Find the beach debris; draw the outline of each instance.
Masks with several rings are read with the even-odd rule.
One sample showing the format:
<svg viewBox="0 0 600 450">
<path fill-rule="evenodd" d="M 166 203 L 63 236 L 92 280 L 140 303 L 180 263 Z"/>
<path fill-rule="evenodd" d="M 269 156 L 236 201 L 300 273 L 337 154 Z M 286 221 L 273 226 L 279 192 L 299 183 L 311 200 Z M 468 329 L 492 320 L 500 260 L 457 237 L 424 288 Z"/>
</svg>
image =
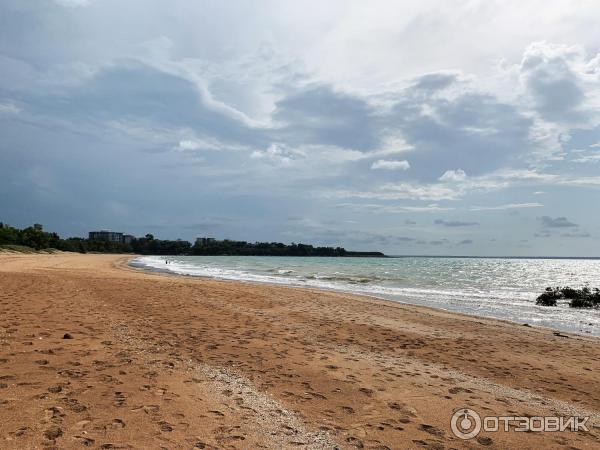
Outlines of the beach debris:
<svg viewBox="0 0 600 450">
<path fill-rule="evenodd" d="M 556 331 L 552 333 L 554 334 L 552 335 L 559 337 L 567 338 L 570 336 L 560 333 L 562 332 Z"/>
<path fill-rule="evenodd" d="M 73 337 L 70 333 L 66 333 L 63 335 L 63 339 L 73 339 Z"/>
</svg>

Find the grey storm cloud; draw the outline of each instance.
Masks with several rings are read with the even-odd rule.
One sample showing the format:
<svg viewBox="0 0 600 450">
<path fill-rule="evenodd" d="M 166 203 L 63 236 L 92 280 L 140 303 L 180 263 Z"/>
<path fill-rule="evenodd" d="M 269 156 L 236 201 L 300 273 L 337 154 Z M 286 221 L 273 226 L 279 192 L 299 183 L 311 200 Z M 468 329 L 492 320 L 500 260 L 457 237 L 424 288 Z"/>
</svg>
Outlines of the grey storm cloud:
<svg viewBox="0 0 600 450">
<path fill-rule="evenodd" d="M 586 238 L 591 237 L 591 234 L 587 232 L 581 232 L 579 233 L 565 233 L 561 235 L 562 237 L 573 238 Z"/>
<path fill-rule="evenodd" d="M 469 222 L 453 220 L 436 219 L 433 224 L 440 225 L 447 227 L 465 227 L 474 226 L 478 225 L 478 222 Z"/>
<path fill-rule="evenodd" d="M 449 242 L 445 239 L 441 239 L 443 240 L 433 240 L 429 241 L 429 244 L 433 246 L 440 246 L 445 244 Z"/>
<path fill-rule="evenodd" d="M 35 114 L 45 114 L 69 119 L 76 122 L 87 121 L 129 121 L 146 122 L 164 127 L 189 127 L 199 132 L 209 133 L 216 138 L 256 145 L 264 145 L 269 141 L 260 131 L 250 128 L 238 120 L 213 107 L 209 107 L 202 98 L 196 86 L 185 79 L 135 61 L 124 61 L 119 64 L 101 70 L 83 84 L 62 92 L 25 96 L 24 99 Z"/>
<path fill-rule="evenodd" d="M 580 57 L 576 49 L 564 47 L 556 49 L 552 52 L 548 52 L 546 45 L 540 43 L 531 46 L 524 56 L 521 65 L 521 73 L 529 92 L 533 97 L 536 108 L 542 116 L 552 121 L 559 121 L 577 119 L 581 119 L 583 115 L 581 108 L 585 99 L 585 92 L 580 78 L 572 66 L 572 61 Z"/>
<path fill-rule="evenodd" d="M 414 96 L 410 93 L 395 106 L 389 124 L 400 129 L 407 142 L 420 150 L 405 155 L 411 166 L 413 174 L 420 179 L 434 180 L 451 167 L 456 166 L 473 175 L 484 173 L 494 168 L 514 161 L 523 147 L 530 146 L 529 137 L 532 120 L 519 112 L 516 107 L 502 102 L 493 96 L 475 93 L 465 93 L 450 100 L 437 97 L 432 90 L 422 95 Z M 423 105 L 425 104 L 432 113 L 423 114 Z"/>
<path fill-rule="evenodd" d="M 553 218 L 549 216 L 543 216 L 539 218 L 543 227 L 548 228 L 567 228 L 578 227 L 579 225 L 570 221 L 565 217 L 559 217 Z"/>
<path fill-rule="evenodd" d="M 375 148 L 379 142 L 379 133 L 375 126 L 371 109 L 365 101 L 357 97 L 335 91 L 329 86 L 323 85 L 309 88 L 293 94 L 277 102 L 274 114 L 274 119 L 285 124 L 278 130 L 275 135 L 286 139 L 293 144 L 308 143 L 325 144 L 364 150 Z"/>
<path fill-rule="evenodd" d="M 418 90 L 433 91 L 433 92 L 441 90 L 445 88 L 449 87 L 458 80 L 458 74 L 454 73 L 434 73 L 422 76 L 416 79 L 414 84 L 414 88 Z"/>
</svg>

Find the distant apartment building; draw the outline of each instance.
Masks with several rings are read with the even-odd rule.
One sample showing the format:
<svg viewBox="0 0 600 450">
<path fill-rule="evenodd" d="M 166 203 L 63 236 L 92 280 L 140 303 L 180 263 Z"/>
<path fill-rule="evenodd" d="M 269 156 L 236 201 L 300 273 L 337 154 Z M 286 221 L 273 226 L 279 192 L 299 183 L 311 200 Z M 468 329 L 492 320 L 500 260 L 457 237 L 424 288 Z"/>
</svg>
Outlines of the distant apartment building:
<svg viewBox="0 0 600 450">
<path fill-rule="evenodd" d="M 110 242 L 124 242 L 124 236 L 122 232 L 116 232 L 105 230 L 95 231 L 89 232 L 89 240 L 101 241 Z"/>
<path fill-rule="evenodd" d="M 211 243 L 215 242 L 215 238 L 205 237 L 200 237 L 196 239 L 196 245 L 201 246 L 206 246 L 210 244 Z"/>
<path fill-rule="evenodd" d="M 126 244 L 131 244 L 132 242 L 135 238 L 135 236 L 126 234 L 127 235 L 123 235 L 122 242 Z"/>
</svg>

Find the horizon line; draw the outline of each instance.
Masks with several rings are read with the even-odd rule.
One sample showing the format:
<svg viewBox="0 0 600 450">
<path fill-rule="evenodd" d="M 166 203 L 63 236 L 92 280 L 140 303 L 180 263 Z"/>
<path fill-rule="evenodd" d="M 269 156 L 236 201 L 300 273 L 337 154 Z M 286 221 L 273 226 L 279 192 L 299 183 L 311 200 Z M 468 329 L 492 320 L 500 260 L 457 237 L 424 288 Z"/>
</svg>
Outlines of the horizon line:
<svg viewBox="0 0 600 450">
<path fill-rule="evenodd" d="M 600 256 L 517 256 L 519 255 L 509 256 L 496 255 L 490 256 L 466 255 L 428 255 L 424 254 L 412 255 L 409 254 L 405 255 L 386 255 L 386 257 L 395 258 L 407 258 L 411 257 L 430 258 L 463 258 L 486 259 L 577 259 L 600 260 Z"/>
</svg>

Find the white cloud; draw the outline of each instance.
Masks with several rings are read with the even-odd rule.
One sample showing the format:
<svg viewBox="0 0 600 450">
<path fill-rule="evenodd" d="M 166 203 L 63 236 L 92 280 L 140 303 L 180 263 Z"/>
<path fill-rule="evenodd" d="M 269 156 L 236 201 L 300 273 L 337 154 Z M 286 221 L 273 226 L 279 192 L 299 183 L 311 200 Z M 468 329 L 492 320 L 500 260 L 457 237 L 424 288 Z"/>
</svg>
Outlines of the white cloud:
<svg viewBox="0 0 600 450">
<path fill-rule="evenodd" d="M 467 176 L 465 172 L 461 169 L 457 169 L 459 170 L 448 170 L 438 179 L 441 181 L 460 181 L 465 180 Z"/>
<path fill-rule="evenodd" d="M 201 148 L 201 144 L 196 141 L 188 140 L 182 140 L 184 141 L 180 141 L 177 147 L 178 149 L 183 150 L 196 150 Z"/>
<path fill-rule="evenodd" d="M 0 103 L 0 114 L 9 115 L 15 115 L 20 113 L 22 109 L 13 103 L 7 102 L 5 103 Z"/>
<path fill-rule="evenodd" d="M 456 190 L 450 187 L 439 184 L 422 185 L 411 183 L 398 183 L 396 184 L 390 183 L 381 186 L 375 190 L 367 191 L 337 190 L 326 191 L 321 195 L 327 198 L 370 198 L 384 200 L 393 200 L 404 199 L 433 201 L 446 200 L 456 200 L 460 195 Z"/>
<path fill-rule="evenodd" d="M 53 0 L 55 3 L 61 6 L 72 7 L 80 7 L 89 5 L 92 1 L 93 0 Z"/>
<path fill-rule="evenodd" d="M 557 184 L 569 186 L 600 186 L 600 176 L 577 177 L 569 176 L 557 180 Z"/>
<path fill-rule="evenodd" d="M 579 42 L 592 48 L 596 46 L 594 22 L 588 18 L 600 15 L 600 8 L 596 2 L 578 2 L 576 8 L 566 0 L 555 1 L 550 4 L 541 0 L 522 2 L 511 0 L 490 3 L 480 0 L 460 4 L 428 0 L 416 3 L 405 3 L 400 8 L 397 2 L 381 2 L 376 9 L 363 2 L 326 2 L 332 6 L 330 10 L 320 11 L 323 15 L 317 23 L 311 27 L 307 37 L 305 30 L 297 29 L 306 39 L 300 39 L 295 48 L 304 47 L 301 51 L 310 68 L 317 71 L 320 76 L 357 89 L 371 92 L 381 86 L 395 86 L 401 83 L 394 74 L 402 73 L 408 78 L 450 67 L 458 67 L 469 73 L 482 73 L 487 77 L 500 61 L 517 61 L 524 47 L 541 36 L 551 42 Z M 300 18 L 300 26 L 308 15 L 297 7 L 293 10 Z M 327 21 L 327 13 L 337 13 L 337 20 Z M 504 36 L 502 47 L 497 44 L 498 36 Z M 413 52 L 415 48 L 419 49 L 418 55 Z M 476 46 L 466 43 L 478 42 Z"/>
<path fill-rule="evenodd" d="M 341 189 L 324 191 L 319 195 L 326 198 L 355 198 L 389 200 L 403 200 L 440 201 L 444 200 L 457 201 L 472 193 L 489 193 L 518 186 L 543 186 L 547 185 L 580 186 L 592 187 L 600 185 L 600 177 L 592 176 L 584 177 L 544 173 L 528 169 L 504 169 L 476 177 L 465 177 L 458 185 L 453 179 L 453 175 L 442 182 L 432 183 L 403 182 L 399 183 L 386 183 L 369 190 L 357 190 Z M 492 207 L 476 206 L 479 210 L 492 209 L 510 209 L 542 206 L 540 203 L 512 203 Z M 544 191 L 537 191 L 539 196 Z"/>
<path fill-rule="evenodd" d="M 285 166 L 289 165 L 294 161 L 298 159 L 302 159 L 306 157 L 306 154 L 302 151 L 298 149 L 291 149 L 282 144 L 277 144 L 273 143 L 265 150 L 255 150 L 250 154 L 250 158 L 258 160 L 264 160 L 273 164 L 281 165 Z"/>
<path fill-rule="evenodd" d="M 340 203 L 335 205 L 338 207 L 348 208 L 359 211 L 366 209 L 378 212 L 392 213 L 413 212 L 417 213 L 422 212 L 428 213 L 450 211 L 456 209 L 452 207 L 441 206 L 435 203 L 421 206 L 403 205 L 387 205 L 368 203 Z"/>
<path fill-rule="evenodd" d="M 505 180 L 516 181 L 533 181 L 546 182 L 555 181 L 559 176 L 554 174 L 540 173 L 539 171 L 531 169 L 501 169 L 489 175 L 490 178 L 497 178 Z"/>
<path fill-rule="evenodd" d="M 503 210 L 515 209 L 532 208 L 543 207 L 544 205 L 540 203 L 535 203 L 513 203 L 501 205 L 491 206 L 473 206 L 469 208 L 472 211 L 482 211 Z"/>
<path fill-rule="evenodd" d="M 211 138 L 203 139 L 194 138 L 192 139 L 185 139 L 180 141 L 174 149 L 181 151 L 187 151 L 210 150 L 222 150 L 226 145 L 215 139 Z"/>
<path fill-rule="evenodd" d="M 407 143 L 403 137 L 399 135 L 386 135 L 381 138 L 381 143 L 380 147 L 376 150 L 367 153 L 366 156 L 372 157 L 375 156 L 386 156 L 409 152 L 415 150 L 415 147 L 412 145 Z"/>
<path fill-rule="evenodd" d="M 376 160 L 371 166 L 371 170 L 409 170 L 410 166 L 409 162 L 405 160 Z"/>
<path fill-rule="evenodd" d="M 596 163 L 600 162 L 600 152 L 597 151 L 593 153 L 582 153 L 580 157 L 579 155 L 577 158 L 572 159 L 573 162 L 578 163 Z"/>
</svg>

